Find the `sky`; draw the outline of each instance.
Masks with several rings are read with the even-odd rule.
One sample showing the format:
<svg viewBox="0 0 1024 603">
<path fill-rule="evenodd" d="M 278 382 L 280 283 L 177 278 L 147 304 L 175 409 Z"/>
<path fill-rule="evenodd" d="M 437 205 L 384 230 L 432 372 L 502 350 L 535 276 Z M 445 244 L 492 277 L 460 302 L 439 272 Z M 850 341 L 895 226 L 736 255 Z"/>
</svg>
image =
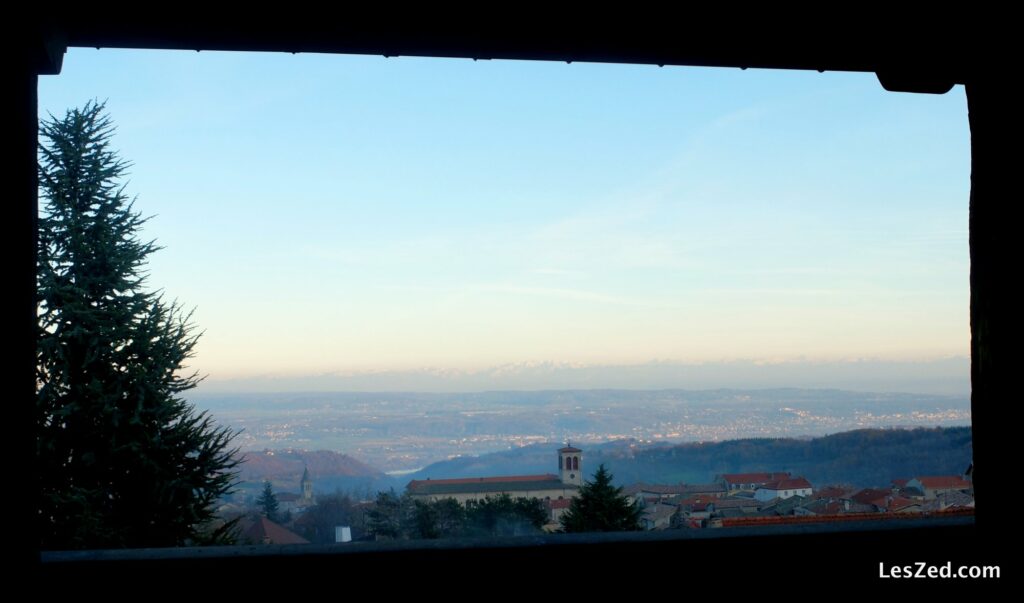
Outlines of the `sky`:
<svg viewBox="0 0 1024 603">
<path fill-rule="evenodd" d="M 127 188 L 141 213 L 154 216 L 142 236 L 164 247 L 150 258 L 150 286 L 194 309 L 194 321 L 204 333 L 190 365 L 208 377 L 204 387 L 268 387 L 274 380 L 395 374 L 489 375 L 501 367 L 527 367 L 516 387 L 544 386 L 529 377 L 539 367 L 613 371 L 636 366 L 933 366 L 936 377 L 969 357 L 968 207 L 970 152 L 966 102 L 962 86 L 942 96 L 887 93 L 871 74 L 298 54 L 69 49 L 61 75 L 39 77 L 40 116 L 59 115 L 92 99 L 104 100 L 117 129 L 114 144 L 133 165 Z"/>
</svg>

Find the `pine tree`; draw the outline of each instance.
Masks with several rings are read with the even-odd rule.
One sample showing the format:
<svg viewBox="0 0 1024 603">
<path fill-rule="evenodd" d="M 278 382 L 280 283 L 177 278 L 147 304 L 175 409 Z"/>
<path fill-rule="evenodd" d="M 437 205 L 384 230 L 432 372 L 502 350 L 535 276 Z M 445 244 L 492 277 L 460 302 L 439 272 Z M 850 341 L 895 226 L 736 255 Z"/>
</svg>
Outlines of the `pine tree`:
<svg viewBox="0 0 1024 603">
<path fill-rule="evenodd" d="M 182 375 L 183 363 L 192 355 L 198 336 L 183 308 L 146 289 L 146 258 L 159 248 L 152 242 L 140 242 L 138 232 L 146 220 L 135 210 L 120 181 L 129 166 L 109 145 L 114 129 L 102 103 L 89 102 L 82 110 L 69 110 L 61 120 L 52 116 L 40 124 L 40 195 L 45 204 L 38 221 L 37 303 L 38 313 L 36 414 L 41 544 L 45 548 L 171 546 L 226 538 L 231 526 L 209 532 L 214 503 L 234 486 L 235 449 L 229 447 L 234 434 L 183 400 L 181 394 L 199 383 L 197 373 Z"/>
<path fill-rule="evenodd" d="M 412 504 L 408 496 L 398 496 L 393 489 L 387 492 L 378 492 L 377 497 L 373 506 L 367 515 L 367 530 L 377 540 L 400 539 L 405 533 L 404 529 L 410 522 L 409 518 Z"/>
<path fill-rule="evenodd" d="M 467 522 L 469 530 L 477 535 L 494 537 L 505 536 L 525 535 L 539 532 L 548 519 L 548 514 L 539 499 L 520 497 L 513 499 L 509 493 L 503 493 L 493 496 L 488 495 L 481 499 L 467 502 L 466 507 Z"/>
<path fill-rule="evenodd" d="M 316 504 L 306 510 L 302 515 L 301 527 L 303 536 L 308 540 L 314 543 L 335 543 L 335 526 L 351 526 L 353 533 L 353 538 L 358 539 L 363 535 L 364 528 L 361 510 L 349 495 L 337 492 L 333 494 L 318 496 Z"/>
<path fill-rule="evenodd" d="M 569 509 L 561 516 L 562 529 L 567 532 L 591 532 L 632 531 L 639 530 L 641 510 L 636 505 L 631 505 L 626 497 L 622 493 L 622 488 L 611 486 L 613 477 L 602 464 L 594 475 L 594 480 L 584 483 L 576 497 L 572 499 Z"/>
<path fill-rule="evenodd" d="M 264 480 L 264 488 L 256 503 L 265 516 L 272 521 L 277 521 L 277 512 L 279 508 L 279 504 L 275 494 L 274 494 L 271 482 L 268 480 Z"/>
</svg>

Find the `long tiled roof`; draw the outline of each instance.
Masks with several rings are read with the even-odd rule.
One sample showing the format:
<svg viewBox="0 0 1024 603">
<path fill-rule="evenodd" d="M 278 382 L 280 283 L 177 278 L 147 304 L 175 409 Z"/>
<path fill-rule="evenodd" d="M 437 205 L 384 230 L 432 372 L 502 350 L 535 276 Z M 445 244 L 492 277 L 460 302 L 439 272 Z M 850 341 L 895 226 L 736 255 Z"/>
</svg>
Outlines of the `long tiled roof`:
<svg viewBox="0 0 1024 603">
<path fill-rule="evenodd" d="M 811 484 L 804 478 L 798 477 L 799 478 L 786 479 L 765 483 L 762 488 L 775 491 L 812 488 Z"/>
<path fill-rule="evenodd" d="M 432 480 L 413 480 L 406 487 L 411 494 L 430 494 L 494 493 L 561 489 L 576 489 L 577 486 L 563 483 L 558 476 L 551 474 L 542 475 L 508 476 Z"/>
<path fill-rule="evenodd" d="M 965 489 L 971 487 L 971 482 L 957 476 L 929 476 L 927 477 L 920 477 L 916 479 L 925 487 L 931 489 Z"/>
</svg>

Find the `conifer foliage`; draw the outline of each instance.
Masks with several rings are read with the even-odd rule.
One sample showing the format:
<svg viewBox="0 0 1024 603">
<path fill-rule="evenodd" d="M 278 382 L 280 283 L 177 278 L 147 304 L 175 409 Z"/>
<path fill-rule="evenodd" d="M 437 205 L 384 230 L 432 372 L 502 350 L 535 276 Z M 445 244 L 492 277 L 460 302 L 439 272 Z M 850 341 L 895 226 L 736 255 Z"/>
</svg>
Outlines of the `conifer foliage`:
<svg viewBox="0 0 1024 603">
<path fill-rule="evenodd" d="M 214 424 L 212 418 L 186 402 L 180 395 L 200 381 L 197 373 L 182 373 L 199 336 L 180 304 L 165 302 L 161 293 L 146 290 L 146 258 L 159 248 L 152 242 L 141 242 L 138 234 L 145 221 L 126 195 L 122 180 L 129 166 L 110 146 L 114 129 L 102 103 L 90 102 L 83 108 L 40 122 L 40 201 L 37 283 L 36 421 L 39 486 L 39 530 L 43 549 L 169 546 L 222 540 L 229 530 L 208 530 L 214 503 L 234 486 L 235 450 L 230 446 L 234 432 Z"/>
<path fill-rule="evenodd" d="M 641 511 L 636 505 L 631 505 L 622 492 L 622 488 L 611 486 L 613 477 L 602 464 L 594 475 L 594 480 L 584 483 L 576 497 L 572 499 L 569 509 L 561 516 L 561 525 L 565 532 L 592 532 L 633 531 L 641 529 L 639 523 Z"/>
<path fill-rule="evenodd" d="M 256 505 L 269 520 L 274 521 L 278 521 L 278 515 L 279 503 L 275 494 L 271 482 L 265 479 L 263 491 L 257 499 Z"/>
</svg>

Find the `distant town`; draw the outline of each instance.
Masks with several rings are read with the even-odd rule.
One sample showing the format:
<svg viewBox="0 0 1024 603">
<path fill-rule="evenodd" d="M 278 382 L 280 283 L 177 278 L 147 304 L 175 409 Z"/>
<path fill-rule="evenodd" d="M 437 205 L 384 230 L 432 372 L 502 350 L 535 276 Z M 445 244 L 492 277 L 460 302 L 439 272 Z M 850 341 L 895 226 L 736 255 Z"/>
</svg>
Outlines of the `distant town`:
<svg viewBox="0 0 1024 603">
<path fill-rule="evenodd" d="M 962 398 L 935 395 L 871 394 L 833 390 L 774 390 L 656 391 L 588 390 L 462 394 L 282 394 L 259 400 L 240 395 L 202 401 L 220 421 L 241 429 L 245 448 L 238 489 L 219 508 L 222 520 L 238 520 L 239 540 L 254 543 L 342 542 L 364 540 L 502 536 L 563 531 L 563 516 L 599 468 L 607 469 L 620 496 L 637 512 L 639 530 L 706 529 L 795 523 L 968 515 L 974 512 L 969 404 Z"/>
<path fill-rule="evenodd" d="M 552 473 L 410 480 L 402 492 L 381 492 L 364 500 L 339 492 L 318 496 L 309 469 L 304 467 L 298 492 L 274 492 L 270 480 L 265 481 L 263 495 L 244 504 L 227 502 L 219 511 L 224 520 L 238 520 L 238 542 L 253 544 L 341 543 L 359 540 L 438 538 L 461 536 L 510 536 L 565 530 L 565 515 L 584 489 L 587 468 L 585 450 L 566 444 L 552 458 Z M 616 489 L 620 497 L 637 512 L 636 529 L 649 531 L 743 527 L 846 521 L 881 521 L 894 518 L 963 516 L 974 514 L 973 465 L 968 465 L 962 474 L 928 475 L 894 478 L 885 487 L 860 487 L 838 484 L 814 484 L 805 477 L 786 470 L 719 474 L 709 483 L 634 483 Z"/>
<path fill-rule="evenodd" d="M 970 424 L 970 396 L 862 392 L 792 388 L 752 390 L 569 390 L 460 393 L 364 393 L 360 392 L 202 395 L 191 398 L 199 408 L 209 410 L 222 423 L 240 431 L 235 444 L 248 451 L 289 448 L 340 451 L 389 475 L 407 474 L 442 460 L 478 455 L 549 442 L 571 441 L 588 444 L 627 439 L 642 442 L 710 442 L 759 437 L 812 437 L 865 428 L 958 426 Z"/>
</svg>

